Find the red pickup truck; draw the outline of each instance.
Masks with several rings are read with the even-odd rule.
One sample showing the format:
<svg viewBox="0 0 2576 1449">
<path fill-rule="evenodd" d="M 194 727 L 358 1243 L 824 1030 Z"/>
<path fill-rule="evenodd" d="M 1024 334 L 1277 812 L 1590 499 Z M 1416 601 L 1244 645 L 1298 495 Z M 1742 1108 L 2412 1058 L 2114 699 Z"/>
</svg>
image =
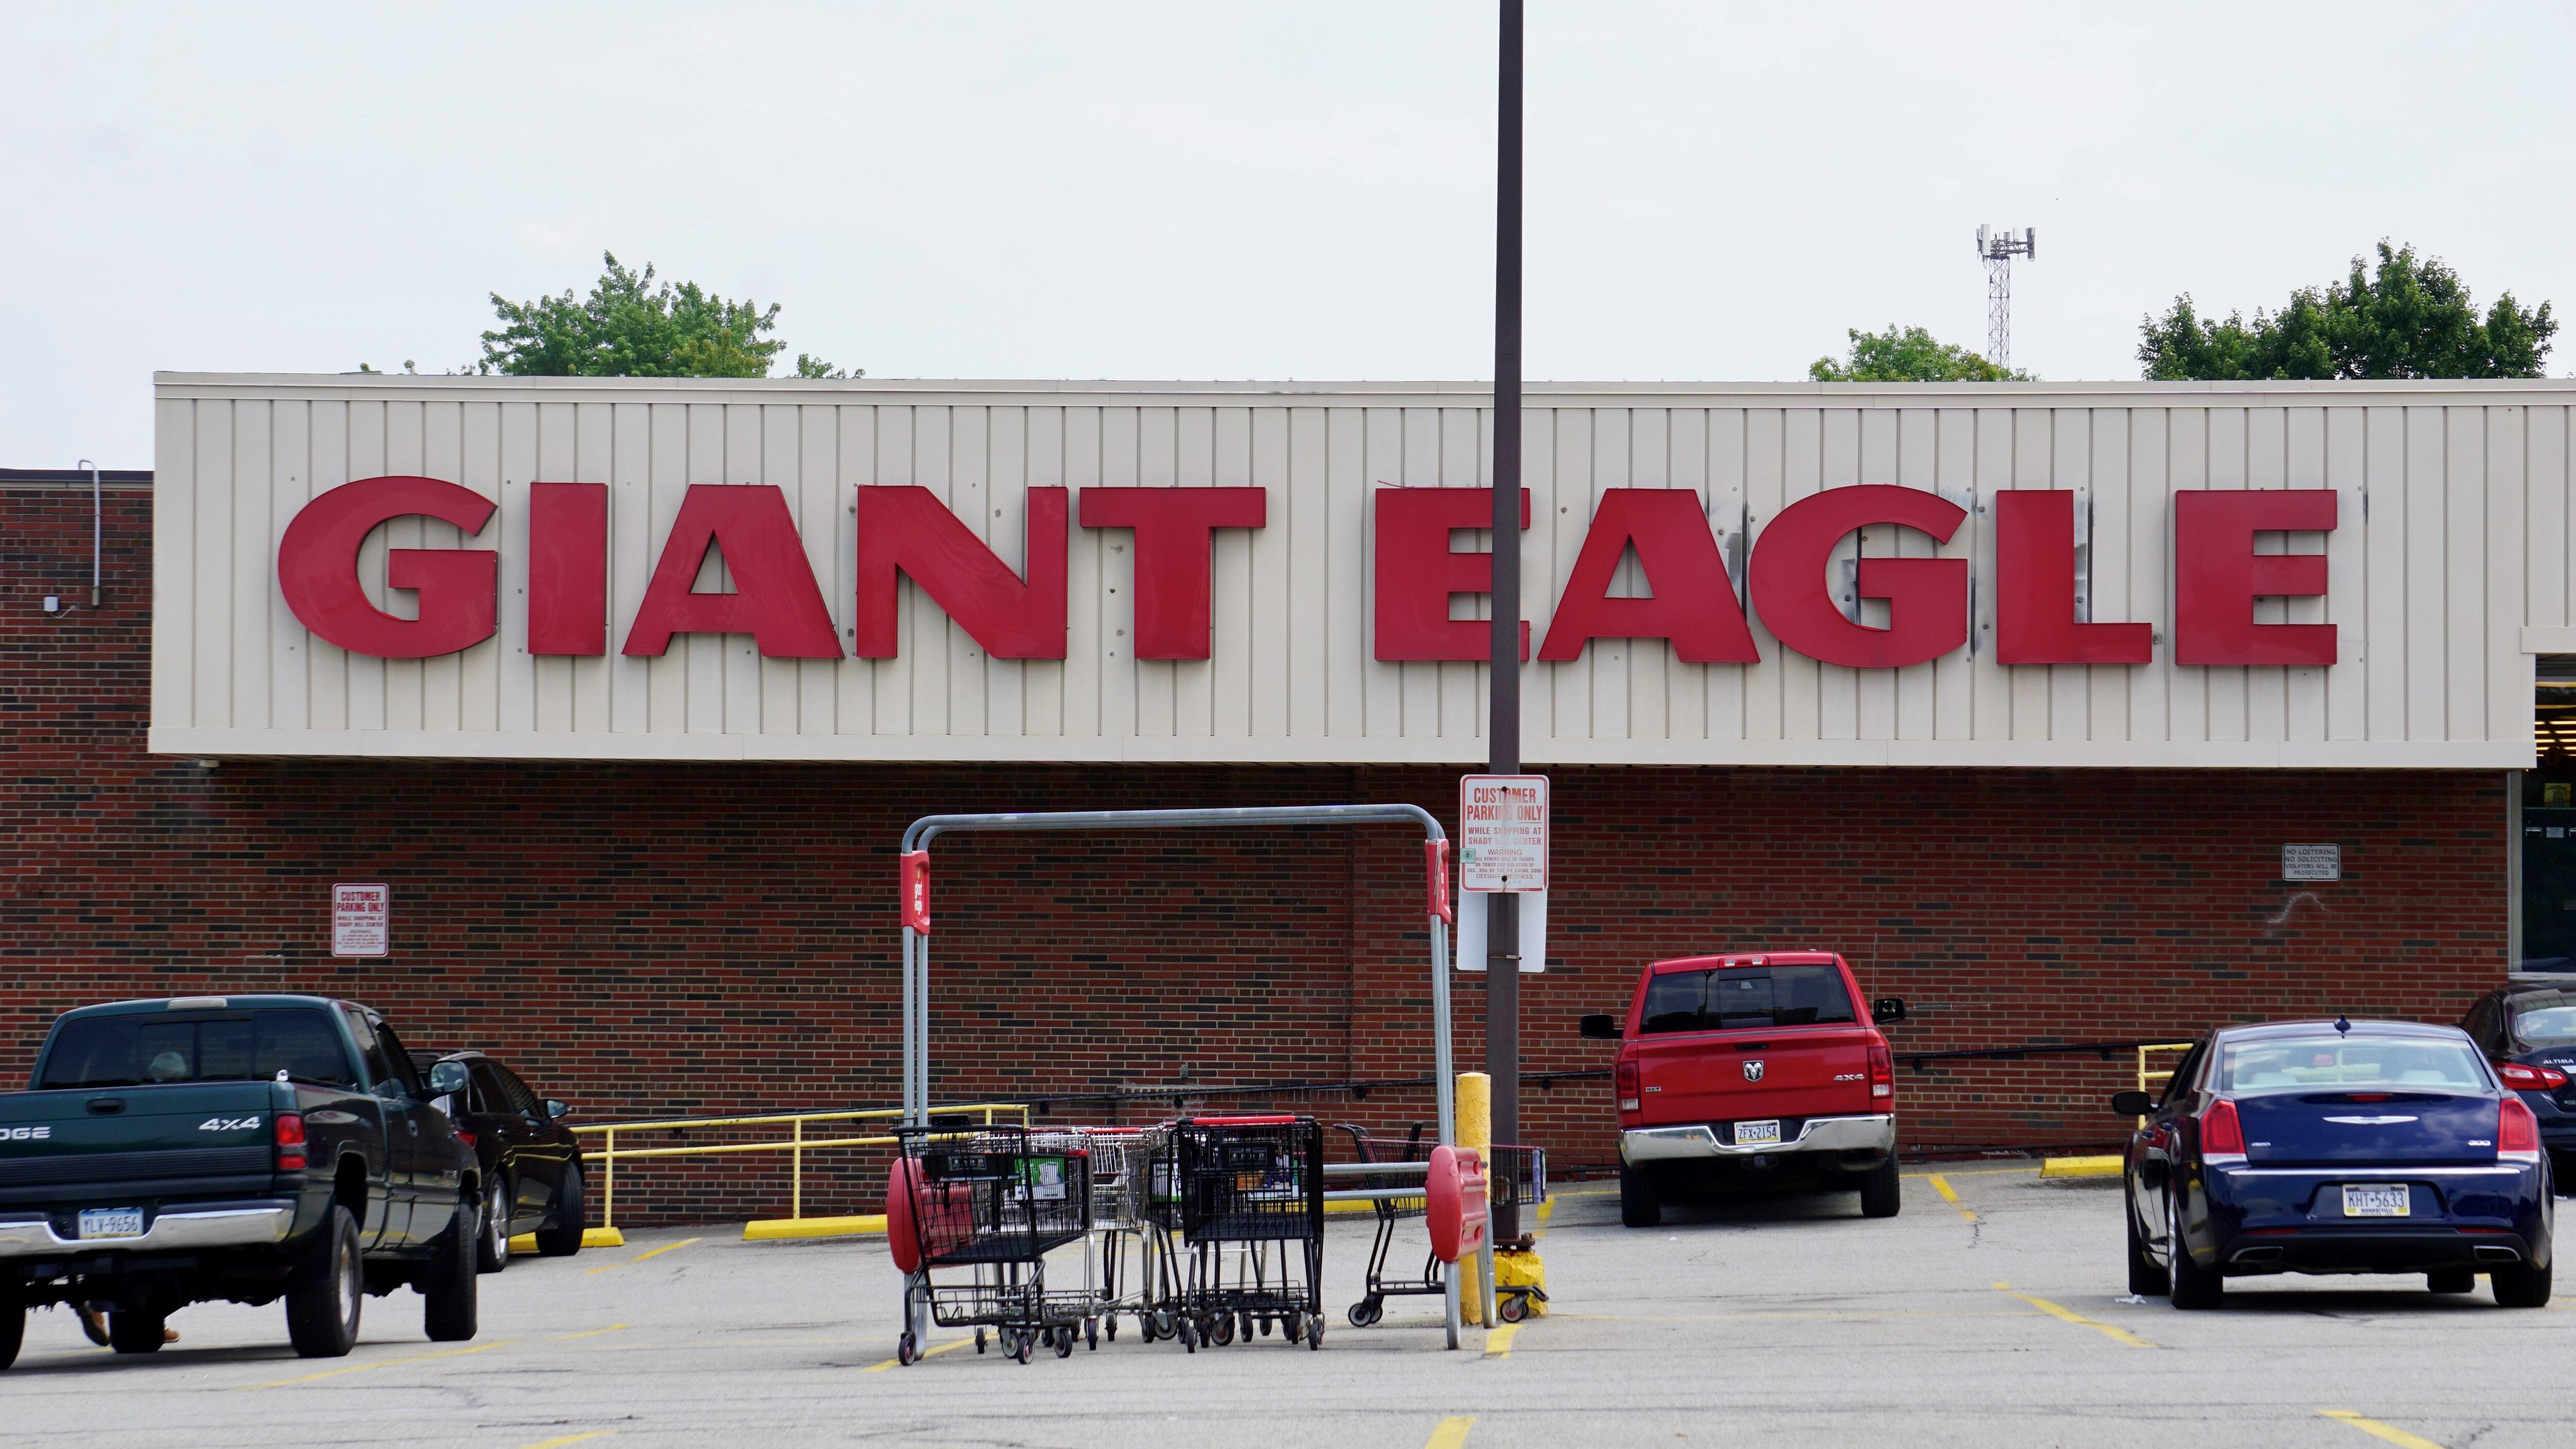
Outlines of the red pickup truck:
<svg viewBox="0 0 2576 1449">
<path fill-rule="evenodd" d="M 1620 1041 L 1613 1078 L 1620 1128 L 1622 1221 L 1631 1228 L 1657 1225 L 1665 1199 L 1701 1187 L 1722 1185 L 1859 1191 L 1865 1217 L 1891 1217 L 1899 1211 L 1891 1048 L 1877 1026 L 1906 1018 L 1902 999 L 1879 999 L 1863 1021 L 1855 1006 L 1864 999 L 1847 962 L 1836 953 L 1799 951 L 1678 958 L 1653 962 L 1642 972 L 1625 1018 L 1591 1014 L 1580 1019 L 1583 1037 Z"/>
</svg>

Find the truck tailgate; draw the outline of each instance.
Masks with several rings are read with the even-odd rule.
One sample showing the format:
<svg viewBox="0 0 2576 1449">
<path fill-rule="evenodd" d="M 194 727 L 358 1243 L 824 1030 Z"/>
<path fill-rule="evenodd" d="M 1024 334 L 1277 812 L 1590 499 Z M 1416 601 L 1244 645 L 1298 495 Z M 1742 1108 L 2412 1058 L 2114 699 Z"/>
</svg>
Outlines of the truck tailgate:
<svg viewBox="0 0 2576 1449">
<path fill-rule="evenodd" d="M 69 1208 L 113 1197 L 126 1203 L 165 1196 L 267 1191 L 273 1183 L 272 1086 L 263 1082 L 225 1082 L 18 1093 L 0 1096 L 0 1207 Z M 95 1110 L 113 1102 L 116 1110 Z"/>
<path fill-rule="evenodd" d="M 1867 1076 L 1871 1032 L 1855 1026 L 1746 1034 L 1692 1034 L 1642 1039 L 1631 1050 L 1639 1071 L 1643 1126 L 1856 1114 L 1872 1112 Z"/>
</svg>

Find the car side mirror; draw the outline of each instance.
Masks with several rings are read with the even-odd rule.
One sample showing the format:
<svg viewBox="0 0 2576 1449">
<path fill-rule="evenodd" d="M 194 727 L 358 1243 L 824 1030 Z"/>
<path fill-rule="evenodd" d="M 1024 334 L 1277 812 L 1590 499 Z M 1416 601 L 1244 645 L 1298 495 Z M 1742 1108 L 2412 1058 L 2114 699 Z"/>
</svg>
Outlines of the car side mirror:
<svg viewBox="0 0 2576 1449">
<path fill-rule="evenodd" d="M 546 1099 L 543 1104 L 548 1119 L 558 1119 L 568 1116 L 570 1109 L 565 1102 L 553 1099 Z"/>
<path fill-rule="evenodd" d="M 2142 1090 L 2129 1090 L 2116 1093 L 2110 1098 L 2110 1110 L 2117 1115 L 2135 1117 L 2150 1115 L 2155 1109 L 2157 1103 L 2152 1095 Z"/>
<path fill-rule="evenodd" d="M 1879 1025 L 1895 1024 L 1907 1020 L 1907 1006 L 1902 998 L 1889 997 L 1877 999 L 1872 1002 L 1871 1011 L 1873 1023 Z"/>
<path fill-rule="evenodd" d="M 1583 1039 L 1616 1041 L 1622 1039 L 1622 1031 L 1619 1023 L 1613 1016 L 1606 1014 L 1587 1014 L 1580 1017 L 1578 1027 L 1579 1034 Z"/>
<path fill-rule="evenodd" d="M 468 1085 L 468 1072 L 461 1062 L 441 1061 L 431 1067 L 427 1079 L 429 1093 L 434 1097 L 451 1096 L 464 1092 Z"/>
</svg>

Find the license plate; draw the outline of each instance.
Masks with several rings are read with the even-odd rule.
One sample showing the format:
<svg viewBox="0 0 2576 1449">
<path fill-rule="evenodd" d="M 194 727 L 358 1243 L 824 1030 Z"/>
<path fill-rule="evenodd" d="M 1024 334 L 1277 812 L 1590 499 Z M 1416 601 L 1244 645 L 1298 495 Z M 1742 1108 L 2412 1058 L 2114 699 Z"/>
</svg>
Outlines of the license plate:
<svg viewBox="0 0 2576 1449">
<path fill-rule="evenodd" d="M 1781 1142 L 1781 1126 L 1777 1119 L 1739 1122 L 1734 1127 L 1734 1144 L 1740 1146 L 1774 1144 Z"/>
<path fill-rule="evenodd" d="M 2349 1217 L 2405 1217 L 2411 1215 L 2411 1192 L 2405 1184 L 2393 1185 L 2347 1185 L 2342 1188 L 2344 1216 Z"/>
<path fill-rule="evenodd" d="M 78 1219 L 79 1237 L 83 1240 L 141 1237 L 145 1231 L 144 1216 L 140 1208 L 82 1210 Z"/>
</svg>

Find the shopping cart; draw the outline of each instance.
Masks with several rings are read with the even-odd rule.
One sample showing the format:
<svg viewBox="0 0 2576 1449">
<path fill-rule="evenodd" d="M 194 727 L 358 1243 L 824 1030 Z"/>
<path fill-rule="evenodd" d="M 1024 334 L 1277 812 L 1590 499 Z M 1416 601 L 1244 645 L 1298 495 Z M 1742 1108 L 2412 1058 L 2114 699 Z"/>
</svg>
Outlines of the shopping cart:
<svg viewBox="0 0 2576 1449">
<path fill-rule="evenodd" d="M 1092 1321 L 1084 1322 L 1086 1340 L 1101 1329 L 1114 1342 L 1119 1314 L 1133 1314 L 1145 1341 L 1172 1336 L 1181 1280 L 1171 1238 L 1172 1224 L 1168 1127 L 1084 1129 L 1092 1175 L 1092 1237 L 1097 1253 L 1097 1276 L 1087 1260 L 1086 1279 L 1094 1288 Z M 1158 1210 L 1155 1184 L 1160 1180 L 1162 1208 Z"/>
<path fill-rule="evenodd" d="M 998 1330 L 1003 1352 L 1025 1364 L 1042 1338 L 1062 1357 L 1070 1353 L 1079 1318 L 1062 1299 L 1051 1300 L 1045 1284 L 1048 1254 L 1087 1238 L 1091 1224 L 1089 1156 L 1079 1143 L 1054 1137 L 1036 1138 L 1024 1127 L 898 1127 L 899 1158 L 888 1190 L 888 1230 L 898 1265 L 905 1270 L 904 1329 L 898 1343 L 898 1362 L 908 1365 L 922 1355 L 914 1327 L 924 1317 L 943 1327 L 974 1326 L 980 1351 L 988 1330 Z"/>
<path fill-rule="evenodd" d="M 1323 1216 L 1322 1127 L 1312 1117 L 1276 1116 L 1182 1119 L 1172 1124 L 1171 1177 L 1189 1267 L 1175 1317 L 1177 1335 L 1192 1353 L 1202 1343 L 1218 1346 L 1277 1330 L 1286 1342 L 1319 1349 L 1322 1341 L 1321 1281 Z"/>
<path fill-rule="evenodd" d="M 1381 1320 L 1387 1296 L 1442 1295 L 1447 1285 L 1447 1267 L 1426 1247 L 1421 1276 L 1411 1279 L 1389 1279 L 1386 1268 L 1400 1220 L 1421 1218 L 1426 1210 L 1419 1165 L 1423 1161 L 1425 1126 L 1417 1122 L 1401 1142 L 1343 1123 L 1336 1126 L 1351 1138 L 1360 1161 L 1417 1164 L 1414 1173 L 1369 1174 L 1348 1185 L 1383 1193 L 1372 1202 L 1378 1220 L 1364 1282 L 1364 1297 L 1346 1310 L 1347 1320 L 1355 1327 L 1369 1327 Z M 1410 1189 L 1401 1195 L 1393 1195 L 1398 1189 Z"/>
</svg>

